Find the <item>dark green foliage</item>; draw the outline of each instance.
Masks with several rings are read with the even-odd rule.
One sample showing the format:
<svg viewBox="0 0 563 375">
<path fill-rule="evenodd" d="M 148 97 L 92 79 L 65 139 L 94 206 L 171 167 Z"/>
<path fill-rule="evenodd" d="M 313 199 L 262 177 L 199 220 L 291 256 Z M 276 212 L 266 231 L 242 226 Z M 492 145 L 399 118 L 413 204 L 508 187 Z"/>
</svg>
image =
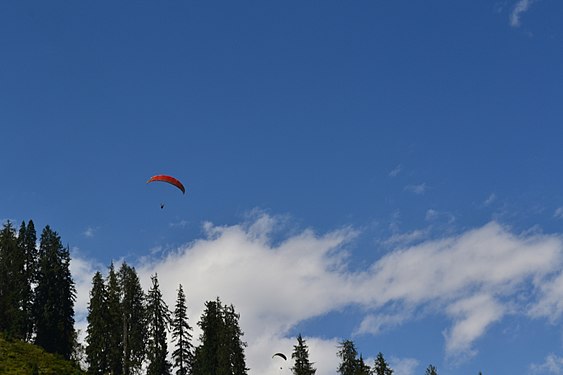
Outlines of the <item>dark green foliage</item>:
<svg viewBox="0 0 563 375">
<path fill-rule="evenodd" d="M 392 375 L 393 371 L 389 366 L 385 360 L 382 353 L 380 352 L 379 352 L 375 360 L 375 361 L 372 372 L 375 375 Z"/>
<path fill-rule="evenodd" d="M 186 299 L 182 286 L 183 285 L 179 285 L 178 293 L 172 323 L 172 337 L 176 342 L 175 349 L 172 353 L 172 357 L 174 361 L 174 367 L 177 368 L 175 375 L 188 375 L 191 370 L 193 359 L 193 350 L 191 328 L 188 322 Z"/>
<path fill-rule="evenodd" d="M 37 237 L 33 221 L 29 219 L 27 226 L 22 221 L 18 235 L 18 246 L 24 258 L 24 282 L 22 286 L 22 309 L 24 318 L 23 327 L 23 332 L 24 340 L 30 341 L 33 333 L 33 307 L 34 295 L 32 287 L 37 281 L 38 265 L 38 251 L 36 247 Z"/>
<path fill-rule="evenodd" d="M 110 374 L 117 375 L 123 374 L 123 335 L 122 337 L 123 330 L 122 309 L 120 299 L 121 292 L 119 282 L 113 263 L 111 263 L 106 282 L 106 290 L 107 318 L 106 322 L 107 334 L 107 338 L 109 345 L 109 350 L 108 357 Z"/>
<path fill-rule="evenodd" d="M 353 341 L 349 340 L 343 340 L 339 346 L 339 350 L 337 354 L 341 361 L 338 367 L 337 372 L 342 375 L 355 375 L 357 371 L 358 364 L 357 355 L 358 354 Z"/>
<path fill-rule="evenodd" d="M 233 306 L 224 307 L 218 297 L 215 301 L 208 301 L 205 305 L 205 310 L 198 324 L 202 330 L 200 338 L 200 344 L 195 351 L 192 375 L 246 375 L 248 371 L 245 364 L 244 348 L 247 344 L 241 341 L 241 337 L 243 334 L 238 324 L 239 315 L 235 311 Z"/>
<path fill-rule="evenodd" d="M 338 367 L 337 372 L 343 375 L 369 375 L 371 371 L 370 367 L 364 362 L 364 358 L 361 354 L 359 359 L 358 356 L 358 352 L 352 340 L 345 340 L 340 343 L 339 347 L 340 349 L 337 354 L 341 361 Z"/>
<path fill-rule="evenodd" d="M 157 275 L 151 276 L 152 286 L 147 295 L 147 306 L 148 340 L 147 355 L 149 362 L 147 371 L 147 375 L 169 375 L 171 366 L 167 359 L 167 333 L 170 322 L 170 313 L 166 304 L 163 300 L 159 287 Z"/>
<path fill-rule="evenodd" d="M 371 370 L 369 366 L 365 362 L 362 355 L 360 355 L 360 357 L 357 362 L 356 375 L 369 375 L 371 374 Z"/>
<path fill-rule="evenodd" d="M 425 374 L 426 375 L 438 375 L 436 367 L 430 364 L 427 368 Z"/>
<path fill-rule="evenodd" d="M 88 343 L 86 349 L 87 361 L 89 365 L 88 373 L 92 374 L 104 374 L 110 371 L 110 346 L 107 323 L 109 315 L 109 311 L 107 303 L 107 293 L 102 276 L 100 272 L 96 272 L 93 278 L 87 317 L 88 322 L 86 342 Z"/>
<path fill-rule="evenodd" d="M 246 347 L 246 343 L 241 340 L 243 333 L 241 330 L 238 322 L 240 315 L 236 313 L 233 304 L 229 306 L 225 306 L 222 312 L 224 323 L 223 339 L 224 345 L 224 352 L 222 358 L 227 359 L 226 363 L 228 370 L 225 374 L 231 374 L 242 375 L 247 374 L 248 368 L 246 368 L 244 349 Z"/>
<path fill-rule="evenodd" d="M 133 374 L 140 371 L 146 352 L 145 344 L 147 339 L 146 324 L 146 319 L 145 296 L 135 269 L 123 262 L 119 275 L 121 291 L 122 334 L 123 344 L 123 374 L 128 375 Z"/>
<path fill-rule="evenodd" d="M 69 267 L 70 263 L 69 250 L 64 248 L 57 233 L 51 230 L 47 225 L 42 232 L 39 250 L 39 264 L 34 313 L 36 332 L 35 343 L 45 348 L 48 352 L 57 353 L 67 359 L 71 358 L 75 333 L 74 328 L 74 311 L 75 289 Z"/>
<path fill-rule="evenodd" d="M 45 350 L 38 346 L 18 340 L 7 340 L 3 334 L 0 334 L 0 374 L 19 375 L 83 375 L 86 373 L 81 370 L 76 365 L 69 361 L 61 359 L 60 356 L 45 352 Z"/>
<path fill-rule="evenodd" d="M 18 243 L 15 230 L 9 220 L 3 227 L 0 233 L 0 330 L 6 333 L 9 338 L 25 339 L 26 323 L 26 318 L 24 309 L 25 305 L 26 292 L 29 288 L 26 283 L 24 254 Z"/>
<path fill-rule="evenodd" d="M 291 357 L 294 359 L 294 365 L 291 369 L 294 375 L 313 375 L 316 373 L 316 369 L 313 367 L 313 363 L 309 362 L 309 356 L 308 347 L 305 340 L 302 337 L 300 333 L 297 338 L 297 345 L 294 346 L 294 349 Z"/>
<path fill-rule="evenodd" d="M 196 348 L 193 369 L 193 375 L 205 375 L 218 374 L 218 369 L 219 349 L 221 345 L 221 332 L 223 328 L 223 323 L 221 313 L 221 303 L 218 298 L 216 301 L 209 301 L 205 303 L 205 309 L 198 324 L 202 331 L 200 338 L 200 345 Z"/>
</svg>

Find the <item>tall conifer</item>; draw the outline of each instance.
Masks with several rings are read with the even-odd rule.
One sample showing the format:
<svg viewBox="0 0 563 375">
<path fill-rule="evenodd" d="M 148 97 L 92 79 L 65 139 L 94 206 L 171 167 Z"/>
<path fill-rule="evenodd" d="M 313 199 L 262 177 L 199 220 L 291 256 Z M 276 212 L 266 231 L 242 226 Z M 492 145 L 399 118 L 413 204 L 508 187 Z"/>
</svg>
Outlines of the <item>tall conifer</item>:
<svg viewBox="0 0 563 375">
<path fill-rule="evenodd" d="M 75 288 L 70 271 L 70 259 L 69 250 L 63 247 L 60 237 L 47 225 L 42 232 L 39 249 L 39 260 L 38 277 L 36 291 L 36 299 L 34 307 L 34 320 L 36 328 L 35 342 L 49 352 L 61 354 L 65 359 L 70 359 L 73 349 L 75 333 L 74 328 L 74 314 Z"/>
<path fill-rule="evenodd" d="M 337 372 L 342 375 L 355 375 L 357 367 L 357 351 L 354 344 L 352 340 L 343 340 L 339 345 L 339 350 L 337 354 L 341 361 L 338 367 Z"/>
<path fill-rule="evenodd" d="M 121 292 L 119 281 L 112 262 L 109 268 L 108 275 L 106 281 L 107 300 L 106 301 L 108 309 L 107 313 L 108 315 L 106 325 L 109 344 L 109 364 L 110 374 L 115 375 L 119 375 L 123 374 L 123 320 L 122 307 L 120 302 Z"/>
<path fill-rule="evenodd" d="M 170 322 L 170 313 L 166 304 L 162 297 L 159 287 L 157 275 L 151 276 L 152 285 L 147 296 L 147 312 L 148 340 L 147 355 L 149 362 L 147 371 L 147 375 L 166 375 L 170 374 L 171 365 L 167 360 L 167 333 Z"/>
<path fill-rule="evenodd" d="M 110 372 L 110 355 L 111 351 L 108 333 L 108 325 L 109 311 L 107 303 L 107 293 L 102 276 L 100 272 L 96 272 L 93 278 L 87 317 L 88 322 L 86 342 L 88 343 L 86 349 L 87 361 L 89 364 L 88 372 L 91 374 L 102 375 Z"/>
<path fill-rule="evenodd" d="M 130 375 L 140 371 L 143 362 L 146 356 L 146 347 L 145 345 L 147 337 L 146 326 L 146 317 L 145 296 L 135 269 L 123 263 L 121 267 L 119 276 L 122 295 L 121 300 L 122 324 L 123 352 L 123 374 Z"/>
<path fill-rule="evenodd" d="M 244 348 L 247 345 L 241 340 L 242 332 L 238 323 L 239 316 L 235 311 L 233 306 L 224 307 L 219 298 L 214 301 L 208 301 L 205 305 L 205 310 L 198 324 L 202 330 L 200 337 L 200 344 L 195 351 L 192 375 L 246 375 L 248 370 L 245 363 Z"/>
<path fill-rule="evenodd" d="M 7 221 L 0 232 L 0 331 L 4 331 L 10 337 L 21 339 L 25 339 L 25 297 L 26 287 L 24 255 L 22 249 L 19 247 L 15 230 L 10 221 Z"/>
<path fill-rule="evenodd" d="M 30 341 L 33 334 L 33 318 L 34 288 L 37 282 L 38 262 L 38 251 L 36 247 L 37 237 L 33 221 L 29 220 L 27 225 L 23 221 L 21 225 L 18 236 L 18 245 L 24 258 L 24 276 L 25 280 L 22 291 L 22 307 L 24 318 L 24 340 Z"/>
<path fill-rule="evenodd" d="M 372 371 L 374 375 L 392 375 L 393 371 L 385 360 L 383 354 L 379 352 L 375 360 L 373 368 L 373 371 Z"/>
<path fill-rule="evenodd" d="M 242 336 L 244 335 L 238 323 L 240 315 L 236 313 L 233 304 L 223 307 L 222 312 L 224 323 L 224 330 L 222 336 L 222 340 L 224 348 L 224 353 L 223 362 L 227 364 L 228 371 L 224 374 L 246 375 L 249 369 L 246 366 L 244 350 L 246 343 L 242 341 Z"/>
<path fill-rule="evenodd" d="M 191 370 L 193 360 L 192 329 L 188 321 L 186 298 L 181 284 L 180 283 L 178 290 L 177 298 L 172 323 L 172 337 L 176 343 L 175 346 L 176 349 L 172 352 L 172 357 L 174 361 L 174 367 L 177 369 L 175 373 L 177 375 L 188 375 Z"/>
<path fill-rule="evenodd" d="M 294 360 L 294 365 L 291 369 L 294 375 L 315 375 L 316 371 L 309 359 L 309 354 L 308 347 L 305 340 L 302 337 L 300 333 L 297 338 L 297 345 L 295 345 L 293 350 L 292 357 Z"/>
</svg>

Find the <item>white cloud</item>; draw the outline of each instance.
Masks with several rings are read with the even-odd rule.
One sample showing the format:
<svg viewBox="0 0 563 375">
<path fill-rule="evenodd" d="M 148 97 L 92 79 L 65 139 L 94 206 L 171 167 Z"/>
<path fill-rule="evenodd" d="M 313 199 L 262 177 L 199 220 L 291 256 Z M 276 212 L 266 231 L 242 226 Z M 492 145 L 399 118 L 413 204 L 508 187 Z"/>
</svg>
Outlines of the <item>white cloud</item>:
<svg viewBox="0 0 563 375">
<path fill-rule="evenodd" d="M 471 344 L 482 335 L 488 326 L 502 317 L 505 312 L 505 308 L 491 296 L 486 294 L 479 294 L 452 303 L 446 310 L 448 314 L 454 318 L 455 322 L 453 327 L 445 333 L 446 339 L 446 352 L 456 356 L 460 354 L 465 357 L 475 354 L 475 351 L 471 349 Z"/>
<path fill-rule="evenodd" d="M 157 272 L 164 298 L 171 307 L 174 303 L 179 282 L 183 285 L 187 296 L 189 315 L 195 338 L 199 336 L 197 324 L 206 301 L 219 296 L 224 303 L 233 304 L 240 314 L 240 323 L 245 335 L 243 339 L 248 342 L 247 361 L 253 375 L 279 374 L 279 367 L 272 365 L 271 351 L 291 352 L 296 339 L 287 337 L 289 331 L 299 323 L 352 305 L 361 306 L 366 316 L 356 329 L 357 333 L 377 333 L 417 317 L 422 312 L 442 315 L 451 319 L 451 326 L 445 330 L 445 348 L 449 356 L 474 353 L 473 343 L 486 333 L 488 327 L 509 312 L 508 306 L 517 302 L 522 285 L 534 284 L 542 296 L 556 296 L 541 288 L 545 280 L 555 282 L 555 275 L 561 267 L 562 243 L 559 237 L 533 233 L 517 235 L 495 222 L 457 235 L 422 242 L 414 246 L 392 250 L 366 269 L 353 271 L 347 267 L 347 245 L 357 234 L 355 230 L 346 228 L 322 234 L 309 230 L 287 235 L 284 241 L 272 243 L 272 234 L 280 225 L 276 217 L 262 214 L 245 223 L 229 226 L 204 225 L 206 236 L 185 245 L 161 258 L 146 258 L 137 268 L 145 289 L 149 288 L 151 275 Z M 336 355 L 339 338 L 325 339 L 309 337 L 311 359 L 318 364 L 319 374 L 334 373 L 338 360 Z M 78 307 L 84 311 L 90 282 L 95 267 L 81 265 L 79 258 L 72 271 L 81 276 Z M 542 311 L 539 301 L 543 300 L 547 311 L 551 311 L 549 300 L 542 297 L 537 302 L 537 311 Z M 407 311 L 402 315 L 396 313 L 400 310 Z"/>
<path fill-rule="evenodd" d="M 534 0 L 519 0 L 514 7 L 510 15 L 510 23 L 512 27 L 519 27 L 521 23 L 520 19 L 522 14 L 529 10 L 530 5 L 536 1 Z"/>
<path fill-rule="evenodd" d="M 555 355 L 556 354 L 549 354 L 545 359 L 544 363 L 540 364 L 532 364 L 530 367 L 530 372 L 534 374 L 563 374 L 563 358 Z"/>
<path fill-rule="evenodd" d="M 403 358 L 391 357 L 389 361 L 389 365 L 393 370 L 393 375 L 414 375 L 417 368 L 419 364 L 418 360 L 411 358 Z"/>
<path fill-rule="evenodd" d="M 560 219 L 563 218 L 563 207 L 559 207 L 555 210 L 554 214 L 554 218 Z"/>
<path fill-rule="evenodd" d="M 427 236 L 427 231 L 423 230 L 413 230 L 415 231 L 404 233 L 396 233 L 394 234 L 383 242 L 384 244 L 389 245 L 399 246 L 401 247 L 419 241 L 423 239 Z"/>
<path fill-rule="evenodd" d="M 365 316 L 355 333 L 356 334 L 363 334 L 367 333 L 376 335 L 380 333 L 385 330 L 390 329 L 399 325 L 411 317 L 411 315 L 409 312 L 401 311 L 390 314 L 377 314 L 379 315 L 372 314 Z"/>
<path fill-rule="evenodd" d="M 414 185 L 407 185 L 404 190 L 418 195 L 424 194 L 427 191 L 428 187 L 425 182 L 420 184 Z"/>
</svg>

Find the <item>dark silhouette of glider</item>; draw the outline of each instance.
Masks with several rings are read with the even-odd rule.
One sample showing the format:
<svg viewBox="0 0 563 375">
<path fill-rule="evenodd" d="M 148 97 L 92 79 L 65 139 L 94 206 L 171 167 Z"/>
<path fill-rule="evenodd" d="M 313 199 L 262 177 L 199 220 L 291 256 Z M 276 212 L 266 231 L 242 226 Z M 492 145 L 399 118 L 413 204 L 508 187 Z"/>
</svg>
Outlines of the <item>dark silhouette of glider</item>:
<svg viewBox="0 0 563 375">
<path fill-rule="evenodd" d="M 277 356 L 278 356 L 284 359 L 285 360 L 287 360 L 286 354 L 285 356 L 283 353 L 276 353 L 271 357 L 273 358 Z"/>
<path fill-rule="evenodd" d="M 185 193 L 185 188 L 183 184 L 177 179 L 171 176 L 165 175 L 155 175 L 148 180 L 147 183 L 149 183 L 157 181 L 168 183 L 176 187 L 180 190 L 181 190 L 184 195 Z"/>
</svg>

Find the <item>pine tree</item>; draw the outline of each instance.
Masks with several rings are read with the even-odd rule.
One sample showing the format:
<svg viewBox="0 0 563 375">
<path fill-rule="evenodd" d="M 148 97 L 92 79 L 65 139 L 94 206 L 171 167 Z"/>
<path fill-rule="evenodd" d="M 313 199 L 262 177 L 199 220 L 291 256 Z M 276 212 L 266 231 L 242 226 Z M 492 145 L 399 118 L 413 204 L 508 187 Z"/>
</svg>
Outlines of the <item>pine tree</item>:
<svg viewBox="0 0 563 375">
<path fill-rule="evenodd" d="M 178 290 L 177 299 L 173 316 L 172 325 L 172 336 L 176 343 L 176 349 L 172 352 L 172 357 L 174 361 L 174 367 L 177 368 L 176 375 L 188 375 L 191 370 L 193 359 L 193 350 L 191 328 L 188 322 L 186 299 L 181 283 Z"/>
<path fill-rule="evenodd" d="M 316 369 L 313 366 L 314 363 L 309 362 L 309 356 L 308 347 L 305 340 L 302 337 L 300 333 L 297 338 L 297 345 L 294 346 L 294 350 L 291 357 L 295 360 L 294 365 L 291 369 L 294 375 L 313 375 L 316 373 Z"/>
<path fill-rule="evenodd" d="M 24 340 L 31 341 L 33 333 L 33 313 L 34 293 L 33 288 L 37 281 L 38 252 L 36 246 L 37 237 L 33 221 L 29 219 L 27 226 L 22 221 L 18 236 L 18 246 L 24 258 L 24 282 L 22 288 L 22 309 L 24 318 L 23 331 Z"/>
<path fill-rule="evenodd" d="M 107 303 L 107 293 L 102 276 L 100 272 L 96 272 L 92 281 L 92 288 L 90 292 L 90 299 L 87 318 L 88 322 L 86 342 L 88 343 L 86 349 L 87 361 L 90 365 L 88 370 L 90 374 L 107 374 L 110 370 L 110 344 L 108 334 L 109 330 L 107 324 L 109 315 L 109 311 Z"/>
<path fill-rule="evenodd" d="M 337 372 L 342 375 L 355 375 L 357 368 L 357 351 L 354 344 L 352 340 L 343 340 L 339 345 L 339 350 L 337 354 L 341 361 L 338 367 Z"/>
<path fill-rule="evenodd" d="M 208 301 L 205 305 L 205 310 L 198 324 L 202 330 L 200 337 L 200 344 L 195 351 L 192 373 L 194 375 L 246 375 L 248 370 L 245 363 L 244 347 L 247 345 L 240 338 L 243 334 L 238 324 L 239 315 L 235 311 L 233 306 L 224 307 L 218 297 L 215 301 Z"/>
<path fill-rule="evenodd" d="M 34 320 L 36 328 L 35 343 L 43 347 L 46 351 L 59 354 L 68 360 L 71 356 L 75 334 L 74 327 L 74 304 L 76 291 L 69 268 L 70 264 L 69 250 L 63 247 L 59 236 L 47 225 L 42 232 L 39 249 L 39 263 L 38 278 L 36 290 L 36 300 L 34 306 Z"/>
<path fill-rule="evenodd" d="M 147 338 L 146 327 L 146 317 L 145 296 L 135 269 L 123 263 L 120 269 L 120 284 L 122 295 L 121 299 L 123 352 L 123 374 L 128 375 L 132 375 L 140 370 L 146 355 L 146 350 L 145 343 Z"/>
<path fill-rule="evenodd" d="M 375 375 L 392 375 L 393 371 L 387 363 L 384 358 L 382 353 L 380 352 L 379 352 L 375 360 L 375 361 L 372 372 Z"/>
<path fill-rule="evenodd" d="M 360 353 L 360 356 L 357 362 L 356 375 L 370 375 L 371 373 L 371 368 L 365 362 L 362 355 Z"/>
<path fill-rule="evenodd" d="M 147 354 L 149 362 L 147 371 L 147 375 L 166 375 L 170 374 L 170 364 L 167 360 L 167 333 L 170 322 L 170 314 L 167 306 L 162 297 L 159 287 L 157 275 L 151 276 L 152 286 L 148 293 L 147 298 L 148 342 Z"/>
<path fill-rule="evenodd" d="M 106 302 L 108 309 L 107 314 L 108 314 L 106 323 L 109 346 L 109 372 L 113 375 L 119 375 L 123 374 L 123 321 L 122 309 L 120 301 L 121 291 L 118 278 L 114 268 L 113 262 L 111 263 L 106 281 L 106 285 L 107 297 Z"/>
<path fill-rule="evenodd" d="M 222 313 L 224 322 L 223 341 L 225 348 L 224 358 L 226 363 L 228 364 L 228 371 L 224 374 L 246 375 L 249 369 L 246 366 L 244 350 L 247 344 L 240 339 L 244 334 L 240 328 L 238 321 L 239 321 L 240 315 L 236 313 L 233 304 L 226 306 L 222 309 Z"/>
<path fill-rule="evenodd" d="M 15 230 L 10 221 L 7 221 L 0 232 L 0 331 L 4 331 L 9 338 L 25 339 L 25 294 L 26 288 L 24 254 L 18 244 Z"/>
<path fill-rule="evenodd" d="M 425 374 L 426 375 L 438 375 L 436 367 L 431 364 L 427 367 Z"/>
</svg>

